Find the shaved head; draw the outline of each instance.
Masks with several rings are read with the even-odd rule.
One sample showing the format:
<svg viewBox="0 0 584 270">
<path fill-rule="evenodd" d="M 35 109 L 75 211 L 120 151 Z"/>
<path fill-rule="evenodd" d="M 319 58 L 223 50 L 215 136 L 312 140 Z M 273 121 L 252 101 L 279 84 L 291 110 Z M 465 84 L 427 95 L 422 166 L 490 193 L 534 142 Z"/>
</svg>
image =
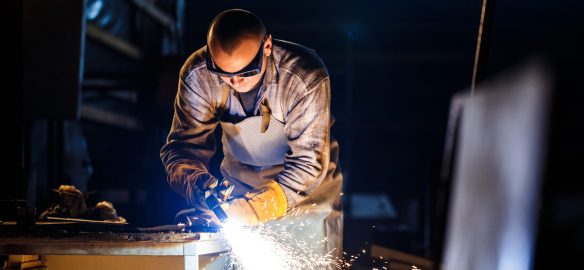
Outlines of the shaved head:
<svg viewBox="0 0 584 270">
<path fill-rule="evenodd" d="M 231 55 L 245 39 L 254 39 L 261 40 L 266 33 L 266 29 L 260 18 L 248 11 L 240 9 L 231 9 L 220 13 L 212 21 L 209 28 L 207 38 L 207 43 L 212 47 L 218 46 L 225 52 Z"/>
</svg>

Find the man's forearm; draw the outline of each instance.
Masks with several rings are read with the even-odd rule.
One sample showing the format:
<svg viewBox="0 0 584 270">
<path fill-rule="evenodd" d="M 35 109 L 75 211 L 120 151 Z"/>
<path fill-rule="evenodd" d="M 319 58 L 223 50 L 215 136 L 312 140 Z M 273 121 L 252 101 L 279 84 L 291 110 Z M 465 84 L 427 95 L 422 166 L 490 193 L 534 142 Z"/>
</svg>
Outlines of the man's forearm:
<svg viewBox="0 0 584 270">
<path fill-rule="evenodd" d="M 291 151 L 285 158 L 284 170 L 276 176 L 276 180 L 283 187 L 288 199 L 288 206 L 292 207 L 302 200 L 316 188 L 320 185 L 326 175 L 328 169 L 330 150 L 330 112 L 329 108 L 330 96 L 329 79 L 325 78 L 313 89 L 309 91 L 295 102 L 292 110 L 287 114 L 286 133 Z"/>
<path fill-rule="evenodd" d="M 185 198 L 189 204 L 195 204 L 196 200 L 200 200 L 203 198 L 197 198 L 201 194 L 195 194 L 197 187 L 203 185 L 208 182 L 213 176 L 208 171 L 204 163 L 193 160 L 177 160 L 167 166 L 166 170 L 167 172 L 167 180 L 172 190 Z"/>
<path fill-rule="evenodd" d="M 166 143 L 162 148 L 160 153 L 162 162 L 168 175 L 167 179 L 172 190 L 185 197 L 189 203 L 193 203 L 196 196 L 194 189 L 196 183 L 202 184 L 212 176 L 208 173 L 207 164 L 215 152 L 215 145 L 214 132 L 218 123 L 213 114 L 208 100 L 203 99 L 204 95 L 200 94 L 204 91 L 200 87 L 196 79 L 190 78 L 184 81 L 181 76 L 179 87 L 174 105 L 175 111 L 171 127 Z"/>
</svg>

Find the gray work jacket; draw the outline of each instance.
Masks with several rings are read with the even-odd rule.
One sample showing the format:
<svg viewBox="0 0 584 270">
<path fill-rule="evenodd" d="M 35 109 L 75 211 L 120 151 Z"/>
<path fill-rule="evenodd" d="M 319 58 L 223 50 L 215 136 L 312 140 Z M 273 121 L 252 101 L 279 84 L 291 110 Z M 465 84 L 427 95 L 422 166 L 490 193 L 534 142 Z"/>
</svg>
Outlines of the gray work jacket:
<svg viewBox="0 0 584 270">
<path fill-rule="evenodd" d="M 342 178 L 338 165 L 338 144 L 330 139 L 330 128 L 332 124 L 330 112 L 330 82 L 327 70 L 323 62 L 312 49 L 290 42 L 274 39 L 272 52 L 267 61 L 268 66 L 260 88 L 258 101 L 254 111 L 258 113 L 259 102 L 265 97 L 270 105 L 272 117 L 283 123 L 289 149 L 284 158 L 284 162 L 278 170 L 273 179 L 279 183 L 286 193 L 289 209 L 295 206 L 321 186 L 334 187 L 330 192 L 340 193 Z M 232 89 L 224 110 L 220 113 L 218 108 L 221 101 L 223 82 L 220 77 L 207 71 L 205 62 L 206 46 L 191 55 L 184 64 L 180 72 L 178 89 L 174 105 L 175 111 L 170 132 L 166 143 L 161 150 L 161 157 L 168 176 L 168 181 L 172 189 L 192 201 L 194 196 L 192 188 L 198 177 L 208 177 L 208 163 L 214 154 L 216 147 L 214 132 L 219 122 L 226 118 L 238 121 L 245 118 L 245 112 L 239 100 Z M 337 200 L 328 201 L 332 204 L 339 204 Z M 328 205 L 338 209 L 338 205 Z M 224 159 L 222 166 L 226 163 Z"/>
</svg>

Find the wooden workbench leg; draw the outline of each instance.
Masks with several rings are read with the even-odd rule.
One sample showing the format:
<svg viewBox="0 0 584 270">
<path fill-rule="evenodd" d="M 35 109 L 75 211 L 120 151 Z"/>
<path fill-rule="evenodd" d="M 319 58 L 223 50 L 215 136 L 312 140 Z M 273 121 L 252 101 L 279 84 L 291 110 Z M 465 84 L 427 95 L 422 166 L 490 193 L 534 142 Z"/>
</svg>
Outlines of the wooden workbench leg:
<svg viewBox="0 0 584 270">
<path fill-rule="evenodd" d="M 185 255 L 184 258 L 184 270 L 199 270 L 199 261 L 198 256 L 194 255 Z"/>
<path fill-rule="evenodd" d="M 6 264 L 5 262 L 5 267 L 1 269 L 46 269 L 46 262 L 45 264 L 46 259 L 43 255 L 9 255 Z"/>
</svg>

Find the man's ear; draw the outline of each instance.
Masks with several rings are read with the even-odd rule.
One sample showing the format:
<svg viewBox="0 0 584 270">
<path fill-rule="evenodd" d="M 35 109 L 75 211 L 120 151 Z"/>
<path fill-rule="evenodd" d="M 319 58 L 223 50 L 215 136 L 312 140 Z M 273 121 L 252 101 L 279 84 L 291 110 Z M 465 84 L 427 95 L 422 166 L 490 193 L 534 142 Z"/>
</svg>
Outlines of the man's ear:
<svg viewBox="0 0 584 270">
<path fill-rule="evenodd" d="M 270 56 L 272 51 L 272 37 L 270 34 L 266 37 L 266 41 L 264 43 L 264 53 L 266 56 Z"/>
</svg>

